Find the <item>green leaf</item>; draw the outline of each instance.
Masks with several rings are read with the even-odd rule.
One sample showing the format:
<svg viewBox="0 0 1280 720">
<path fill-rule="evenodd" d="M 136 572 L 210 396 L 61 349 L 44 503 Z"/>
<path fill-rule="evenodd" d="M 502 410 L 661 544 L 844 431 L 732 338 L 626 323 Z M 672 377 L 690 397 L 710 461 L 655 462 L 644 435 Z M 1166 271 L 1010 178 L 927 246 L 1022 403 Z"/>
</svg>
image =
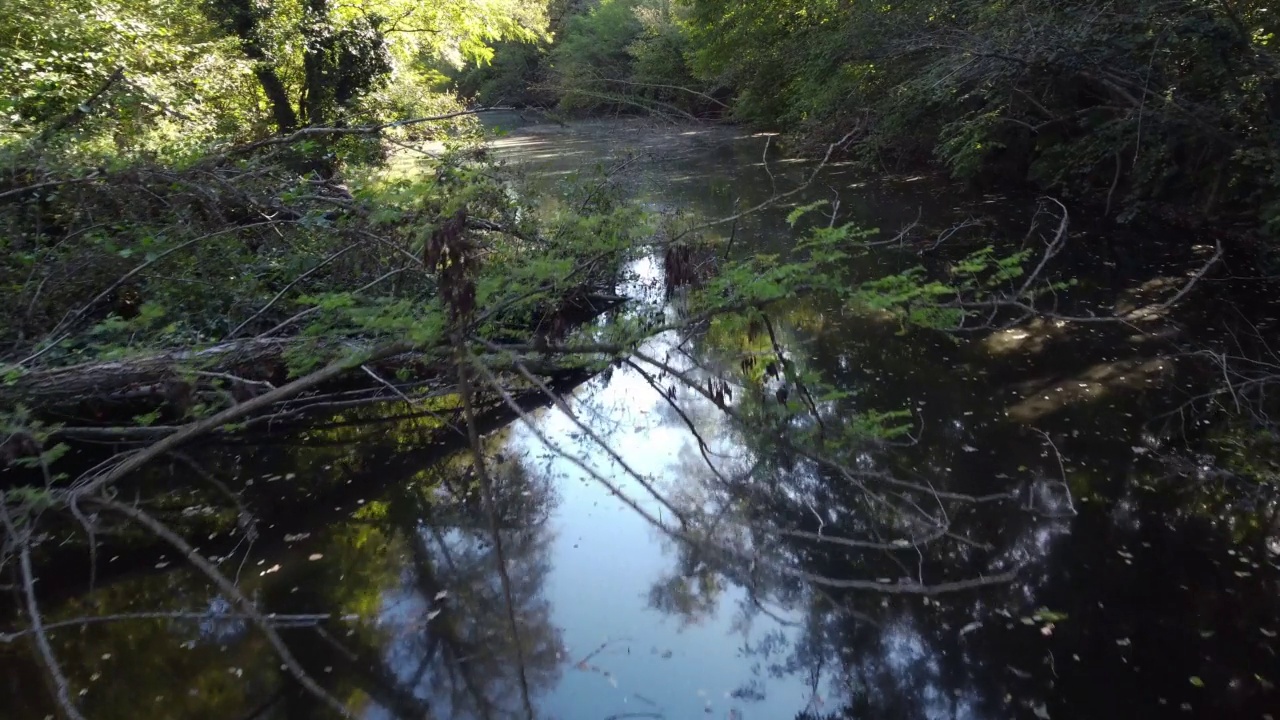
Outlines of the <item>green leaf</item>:
<svg viewBox="0 0 1280 720">
<path fill-rule="evenodd" d="M 789 225 L 794 226 L 800 218 L 812 211 L 829 204 L 828 200 L 821 200 L 815 202 L 800 206 L 792 210 L 787 216 L 786 221 Z"/>
<path fill-rule="evenodd" d="M 1059 623 L 1068 619 L 1068 615 L 1065 613 L 1054 611 L 1042 607 L 1035 612 L 1034 616 L 1038 621 L 1045 622 Z"/>
</svg>

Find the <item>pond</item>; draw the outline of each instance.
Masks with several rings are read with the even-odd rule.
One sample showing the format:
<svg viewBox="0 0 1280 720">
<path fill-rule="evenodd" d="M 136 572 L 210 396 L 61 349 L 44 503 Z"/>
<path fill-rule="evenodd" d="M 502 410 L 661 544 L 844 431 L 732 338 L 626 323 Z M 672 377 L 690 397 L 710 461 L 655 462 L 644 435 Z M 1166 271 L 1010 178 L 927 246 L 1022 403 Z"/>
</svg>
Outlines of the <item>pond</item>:
<svg viewBox="0 0 1280 720">
<path fill-rule="evenodd" d="M 200 448 L 201 465 L 265 521 L 253 531 L 210 532 L 204 547 L 270 613 L 296 658 L 359 717 L 507 718 L 939 718 L 1280 717 L 1280 523 L 1273 494 L 1224 487 L 1214 470 L 1219 458 L 1184 406 L 1204 381 L 1175 358 L 1178 341 L 1212 311 L 1209 300 L 1145 327 L 1046 321 L 956 337 L 840 310 L 820 297 L 780 302 L 766 332 L 719 326 L 653 336 L 641 351 L 656 363 L 622 364 L 572 387 L 563 404 L 495 421 L 484 439 L 496 496 L 498 544 L 480 507 L 474 468 L 445 418 L 423 413 L 366 424 L 355 411 L 297 435 Z M 101 557 L 103 579 L 86 592 L 86 571 L 72 563 L 40 575 L 53 645 L 89 718 L 310 718 L 324 715 L 317 701 L 297 688 L 266 641 L 171 550 Z M 662 127 L 627 121 L 550 127 L 503 118 L 510 130 L 492 148 L 553 204 L 561 181 L 606 169 L 626 180 L 629 197 L 683 223 L 726 217 L 803 181 L 813 164 L 785 160 L 769 138 L 721 128 Z M 1022 238 L 1036 213 L 1037 199 L 988 196 L 925 177 L 872 178 L 835 163 L 786 203 L 707 230 L 729 254 L 787 254 L 795 239 L 785 215 L 803 201 L 838 199 L 840 216 L 908 239 L 857 259 L 867 278 L 925 262 L 924 250 Z M 1167 287 L 1185 266 L 1083 226 L 1062 261 L 1079 280 L 1063 307 L 1088 308 L 1129 288 Z M 907 431 L 891 442 L 870 442 L 850 454 L 853 475 L 792 453 L 768 434 L 744 432 L 714 398 L 727 392 L 736 411 L 770 414 L 776 433 L 805 428 L 836 433 L 874 413 L 897 414 Z M 0 716 L 25 720 L 55 713 L 38 662 L 25 643 L 0 643 Z M 767 376 L 758 398 L 726 381 L 744 350 L 786 358 L 839 392 L 804 402 L 805 389 Z M 679 313 L 679 298 L 665 300 L 661 258 L 640 256 L 620 291 L 661 314 Z M 946 525 L 935 539 L 891 533 L 905 526 L 876 507 L 883 497 L 906 499 Z M 193 506 L 186 515 L 216 528 L 219 509 Z M 173 479 L 195 482 L 192 469 L 173 465 Z M 890 483 L 877 495 L 867 491 L 863 477 Z M 112 622 L 74 623 L 86 615 L 116 616 Z"/>
</svg>

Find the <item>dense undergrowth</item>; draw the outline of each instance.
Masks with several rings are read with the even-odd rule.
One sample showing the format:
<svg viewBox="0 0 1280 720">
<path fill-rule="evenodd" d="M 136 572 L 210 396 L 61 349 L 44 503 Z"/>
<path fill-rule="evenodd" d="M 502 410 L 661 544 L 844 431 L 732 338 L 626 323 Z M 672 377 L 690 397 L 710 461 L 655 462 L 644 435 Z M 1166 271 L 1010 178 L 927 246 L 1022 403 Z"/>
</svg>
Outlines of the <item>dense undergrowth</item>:
<svg viewBox="0 0 1280 720">
<path fill-rule="evenodd" d="M 460 89 L 479 98 L 556 105 L 563 111 L 663 111 L 674 116 L 725 116 L 820 146 L 854 131 L 853 153 L 874 172 L 894 172 L 935 162 L 960 178 L 986 185 L 1029 184 L 1122 221 L 1159 219 L 1232 230 L 1275 232 L 1280 93 L 1280 66 L 1274 42 L 1275 18 L 1267 3 L 1148 0 L 1141 2 L 910 2 L 891 6 L 802 0 L 607 0 L 597 3 L 566 3 L 553 27 L 555 43 L 503 45 L 491 65 L 476 66 L 457 79 Z"/>
<path fill-rule="evenodd" d="M 546 23 L 538 4 L 457 2 L 425 8 L 389 0 L 356 8 L 319 1 L 270 7 L 230 0 L 182 5 L 140 2 L 45 4 L 23 0 L 0 20 L 0 40 L 10 58 L 0 82 L 5 90 L 0 149 L 0 229 L 4 234 L 0 284 L 9 302 L 0 318 L 0 353 L 6 368 L 5 400 L 39 416 L 53 407 L 76 410 L 71 421 L 91 419 L 112 407 L 141 408 L 152 423 L 161 404 L 169 421 L 180 421 L 245 399 L 345 354 L 392 338 L 421 349 L 438 342 L 449 319 L 442 303 L 433 245 L 474 254 L 476 269 L 464 278 L 477 303 L 488 303 L 514 279 L 548 288 L 493 314 L 514 325 L 555 314 L 560 290 L 551 276 L 576 254 L 621 246 L 634 223 L 599 181 L 576 215 L 542 213 L 536 226 L 532 202 L 484 156 L 476 119 L 449 94 L 433 90 L 441 66 L 489 53 L 488 41 L 537 37 Z M 610 270 L 605 262 L 576 278 L 582 288 L 593 288 Z M 515 263 L 536 245 L 541 263 Z"/>
</svg>

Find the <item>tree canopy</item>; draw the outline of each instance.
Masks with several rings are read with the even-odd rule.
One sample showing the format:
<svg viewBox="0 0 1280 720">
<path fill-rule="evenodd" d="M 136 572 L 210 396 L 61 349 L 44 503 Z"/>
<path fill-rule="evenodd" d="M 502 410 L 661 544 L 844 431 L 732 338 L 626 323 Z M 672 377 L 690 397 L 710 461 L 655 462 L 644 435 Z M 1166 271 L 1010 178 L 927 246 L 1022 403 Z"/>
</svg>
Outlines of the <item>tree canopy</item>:
<svg viewBox="0 0 1280 720">
<path fill-rule="evenodd" d="M 189 152 L 215 141 L 255 139 L 268 129 L 289 130 L 302 126 L 404 117 L 448 104 L 448 96 L 436 90 L 442 68 L 491 57 L 491 43 L 508 39 L 533 40 L 546 33 L 545 6 L 520 0 L 460 0 L 428 4 L 397 0 L 374 0 L 338 3 L 325 0 L 261 3 L 244 0 L 203 0 L 193 3 L 99 0 L 63 3 L 11 0 L 0 23 L 0 48 L 10 60 L 0 71 L 0 142 L 12 146 L 37 133 L 84 150 L 166 153 Z"/>
</svg>

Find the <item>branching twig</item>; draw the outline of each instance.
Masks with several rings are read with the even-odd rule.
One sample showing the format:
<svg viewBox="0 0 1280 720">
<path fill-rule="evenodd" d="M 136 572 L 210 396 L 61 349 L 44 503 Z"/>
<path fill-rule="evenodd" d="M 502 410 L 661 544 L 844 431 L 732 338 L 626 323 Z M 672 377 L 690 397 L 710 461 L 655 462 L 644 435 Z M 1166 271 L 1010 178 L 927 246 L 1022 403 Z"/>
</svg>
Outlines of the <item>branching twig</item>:
<svg viewBox="0 0 1280 720">
<path fill-rule="evenodd" d="M 223 613 L 215 614 L 208 611 L 158 611 L 154 612 L 119 613 L 110 615 L 88 616 L 43 624 L 46 631 L 55 629 L 108 623 L 159 620 L 211 622 L 240 622 L 252 619 L 248 615 L 236 613 Z M 311 614 L 279 614 L 271 613 L 263 616 L 266 621 L 274 627 L 291 628 L 315 626 L 324 621 L 336 619 L 355 619 L 354 616 L 337 616 L 325 613 Z M 22 638 L 35 634 L 34 628 L 7 633 L 0 633 L 0 643 L 8 644 Z"/>
<path fill-rule="evenodd" d="M 50 645 L 35 593 L 35 581 L 30 554 L 30 526 L 19 531 L 9 510 L 5 494 L 0 491 L 0 519 L 11 541 L 17 545 L 23 595 L 30 625 L 37 649 L 47 672 L 55 687 L 58 704 L 70 720 L 86 720 L 72 700 L 68 682 Z"/>
<path fill-rule="evenodd" d="M 489 112 L 511 110 L 512 108 L 494 106 L 414 118 L 371 125 L 344 127 L 307 127 L 288 134 L 257 141 L 233 148 L 222 154 L 223 158 L 250 153 L 265 147 L 292 144 L 309 138 L 330 136 L 353 135 L 376 135 L 386 130 L 411 126 Z"/>
<path fill-rule="evenodd" d="M 348 252 L 360 246 L 356 244 L 352 244 L 331 254 L 309 270 L 300 274 L 287 284 L 259 310 L 238 325 L 224 339 L 232 339 L 246 326 L 258 318 L 269 309 L 292 288 L 308 277 L 322 269 Z"/>
<path fill-rule="evenodd" d="M 528 720 L 535 720 L 535 712 L 533 708 L 526 673 L 523 643 L 515 612 L 514 597 L 508 573 L 491 478 L 487 472 L 486 461 L 478 430 L 472 395 L 473 390 L 469 370 L 470 360 L 467 349 L 462 341 L 462 334 L 458 332 L 455 339 L 458 382 L 469 444 L 477 477 L 480 483 L 498 570 L 504 595 L 508 621 L 516 656 L 522 701 Z"/>
</svg>

